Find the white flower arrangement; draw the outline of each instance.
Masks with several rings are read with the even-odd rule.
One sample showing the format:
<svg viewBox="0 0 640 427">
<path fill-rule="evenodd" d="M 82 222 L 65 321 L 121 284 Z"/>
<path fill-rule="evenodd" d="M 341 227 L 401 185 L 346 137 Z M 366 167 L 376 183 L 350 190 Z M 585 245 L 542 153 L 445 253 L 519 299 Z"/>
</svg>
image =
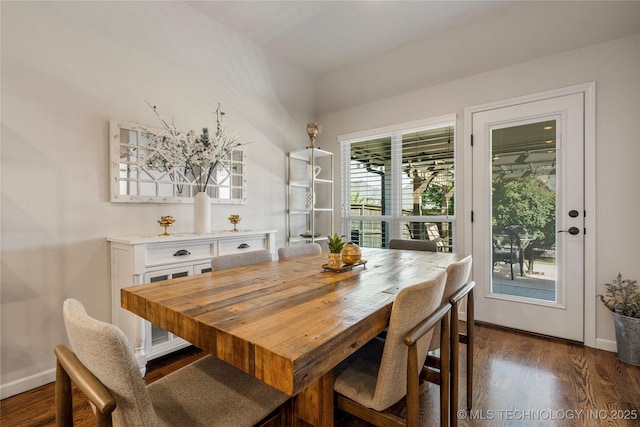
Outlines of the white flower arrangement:
<svg viewBox="0 0 640 427">
<path fill-rule="evenodd" d="M 238 141 L 236 135 L 226 136 L 221 118 L 224 113 L 220 109 L 220 102 L 216 111 L 217 122 L 215 132 L 212 136 L 207 128 L 203 128 L 200 137 L 192 130 L 185 133 L 177 129 L 173 124 L 169 125 L 158 112 L 156 107 L 145 100 L 148 106 L 153 110 L 165 130 L 160 135 L 148 129 L 144 129 L 150 142 L 148 146 L 150 153 L 146 160 L 147 166 L 156 171 L 182 175 L 185 181 L 192 181 L 198 192 L 206 192 L 207 186 L 215 176 L 216 169 L 230 161 L 232 152 L 244 144 Z"/>
</svg>

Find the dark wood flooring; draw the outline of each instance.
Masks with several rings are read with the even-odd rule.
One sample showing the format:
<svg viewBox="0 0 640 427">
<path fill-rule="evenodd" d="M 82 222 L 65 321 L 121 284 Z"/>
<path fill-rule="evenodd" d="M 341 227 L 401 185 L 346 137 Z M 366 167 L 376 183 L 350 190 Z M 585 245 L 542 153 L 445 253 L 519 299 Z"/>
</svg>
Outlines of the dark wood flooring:
<svg viewBox="0 0 640 427">
<path fill-rule="evenodd" d="M 504 426 L 606 426 L 613 427 L 640 426 L 640 368 L 620 362 L 613 353 L 592 349 L 576 344 L 478 324 L 475 350 L 474 387 L 474 408 L 459 417 L 459 426 Z M 53 383 L 0 401 L 1 427 L 18 426 L 55 426 Z M 199 350 L 190 348 L 173 355 L 151 361 L 148 366 L 147 381 L 152 381 L 202 356 Z M 421 399 L 424 426 L 438 426 L 438 386 L 431 384 Z M 74 397 L 75 426 L 93 426 L 92 410 L 81 394 L 77 391 Z M 340 412 L 336 412 L 336 426 L 360 427 L 368 424 Z M 464 373 L 461 384 L 460 407 L 465 405 Z M 393 408 L 402 413 L 402 403 Z M 465 354 L 466 347 L 461 345 L 461 357 Z M 461 370 L 466 365 L 461 359 Z"/>
</svg>

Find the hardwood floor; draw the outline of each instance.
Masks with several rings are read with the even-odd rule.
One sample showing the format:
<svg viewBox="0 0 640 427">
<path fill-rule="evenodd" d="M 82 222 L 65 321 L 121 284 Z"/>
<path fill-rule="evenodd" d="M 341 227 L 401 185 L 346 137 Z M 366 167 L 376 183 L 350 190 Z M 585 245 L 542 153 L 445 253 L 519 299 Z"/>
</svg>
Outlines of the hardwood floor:
<svg viewBox="0 0 640 427">
<path fill-rule="evenodd" d="M 458 425 L 463 426 L 605 426 L 613 427 L 640 426 L 640 368 L 619 362 L 614 353 L 591 349 L 572 343 L 524 334 L 478 324 L 475 351 L 474 386 L 474 408 L 460 417 Z M 53 383 L 0 401 L 1 427 L 18 426 L 55 426 Z M 202 356 L 199 350 L 191 348 L 170 356 L 149 362 L 147 381 L 152 381 Z M 424 426 L 438 426 L 438 387 L 430 384 L 421 401 Z M 93 414 L 81 393 L 74 393 L 74 417 L 76 426 L 93 426 Z M 336 426 L 361 427 L 367 424 L 341 412 L 336 412 Z M 465 406 L 465 386 L 461 383 L 460 408 Z M 404 409 L 401 402 L 393 408 L 398 414 Z M 464 360 L 461 360 L 461 378 L 464 382 Z M 466 353 L 462 345 L 461 358 Z"/>
</svg>

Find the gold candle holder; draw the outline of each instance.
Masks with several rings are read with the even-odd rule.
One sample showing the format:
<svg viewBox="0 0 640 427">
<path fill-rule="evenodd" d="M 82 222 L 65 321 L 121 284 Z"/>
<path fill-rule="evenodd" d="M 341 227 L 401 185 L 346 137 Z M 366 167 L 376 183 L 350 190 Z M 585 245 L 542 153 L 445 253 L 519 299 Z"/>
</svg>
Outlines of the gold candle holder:
<svg viewBox="0 0 640 427">
<path fill-rule="evenodd" d="M 173 217 L 171 216 L 162 216 L 157 222 L 159 223 L 161 227 L 164 227 L 164 233 L 163 233 L 158 236 L 173 236 L 167 232 L 167 228 L 172 226 L 172 225 L 175 221 Z"/>
<path fill-rule="evenodd" d="M 229 215 L 231 216 L 227 219 L 233 224 L 233 228 L 234 227 L 232 231 L 238 231 L 236 227 L 237 227 L 237 225 L 241 220 L 240 216 L 235 214 L 233 215 Z"/>
</svg>

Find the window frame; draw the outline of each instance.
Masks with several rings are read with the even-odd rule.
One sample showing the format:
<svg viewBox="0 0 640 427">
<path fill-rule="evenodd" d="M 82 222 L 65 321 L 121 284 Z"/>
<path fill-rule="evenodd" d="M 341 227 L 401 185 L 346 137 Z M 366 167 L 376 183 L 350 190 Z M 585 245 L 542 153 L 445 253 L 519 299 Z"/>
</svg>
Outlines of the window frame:
<svg viewBox="0 0 640 427">
<path fill-rule="evenodd" d="M 452 233 L 451 240 L 451 250 L 455 252 L 456 230 L 456 215 L 458 208 L 458 193 L 456 189 L 457 179 L 457 114 L 450 114 L 432 118 L 404 123 L 338 136 L 341 154 L 341 205 L 342 235 L 351 236 L 351 221 L 388 222 L 388 237 L 383 246 L 388 246 L 388 239 L 403 239 L 403 223 L 412 222 L 450 223 Z M 413 131 L 430 129 L 448 126 L 452 126 L 453 150 L 454 192 L 454 210 L 452 215 L 403 215 L 402 210 L 402 135 Z M 351 211 L 351 144 L 383 137 L 391 137 L 391 189 L 390 214 L 376 215 L 354 215 Z"/>
</svg>

